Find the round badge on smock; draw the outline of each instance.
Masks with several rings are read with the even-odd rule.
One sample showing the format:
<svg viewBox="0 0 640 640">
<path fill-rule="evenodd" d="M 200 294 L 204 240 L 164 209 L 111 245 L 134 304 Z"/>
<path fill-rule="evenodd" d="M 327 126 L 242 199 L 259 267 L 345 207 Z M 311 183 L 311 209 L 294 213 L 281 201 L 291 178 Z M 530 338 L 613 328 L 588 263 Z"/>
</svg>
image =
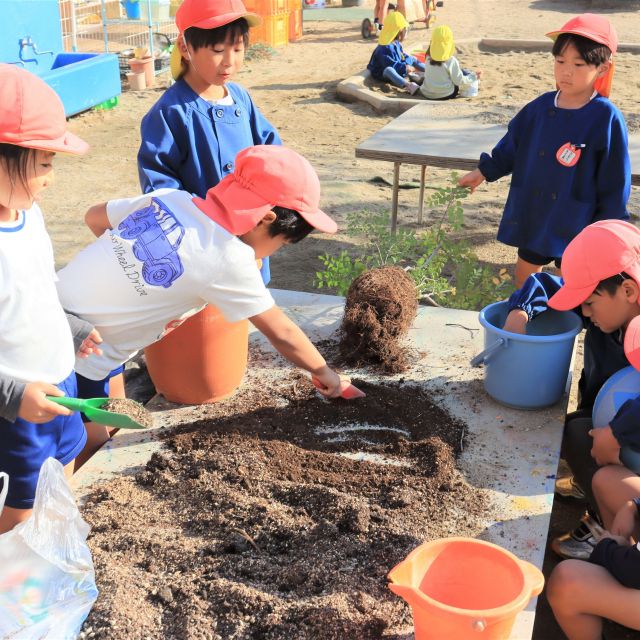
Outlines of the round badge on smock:
<svg viewBox="0 0 640 640">
<path fill-rule="evenodd" d="M 558 149 L 556 156 L 557 161 L 563 166 L 570 167 L 574 166 L 579 160 L 581 153 L 581 149 L 585 145 L 577 145 L 567 142 Z"/>
</svg>

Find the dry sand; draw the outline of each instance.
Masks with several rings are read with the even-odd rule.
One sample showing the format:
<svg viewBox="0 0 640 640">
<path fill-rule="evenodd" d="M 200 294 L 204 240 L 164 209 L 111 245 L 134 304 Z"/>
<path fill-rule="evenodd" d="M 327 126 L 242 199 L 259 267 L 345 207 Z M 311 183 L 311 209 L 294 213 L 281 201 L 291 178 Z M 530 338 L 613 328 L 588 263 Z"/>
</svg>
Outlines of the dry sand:
<svg viewBox="0 0 640 640">
<path fill-rule="evenodd" d="M 313 22 L 313 11 L 307 11 L 303 39 L 279 50 L 271 59 L 248 62 L 236 80 L 248 88 L 258 106 L 279 131 L 285 143 L 307 156 L 317 169 L 323 182 L 323 208 L 343 223 L 348 212 L 363 209 L 389 210 L 390 188 L 368 181 L 376 175 L 391 181 L 392 166 L 386 163 L 355 159 L 354 150 L 357 145 L 392 119 L 377 113 L 369 105 L 341 103 L 336 97 L 336 83 L 365 68 L 375 43 L 360 38 L 359 23 Z M 634 0 L 608 0 L 575 2 L 546 0 L 447 0 L 437 14 L 437 24 L 450 24 L 459 43 L 459 57 L 467 67 L 481 67 L 485 73 L 479 97 L 433 104 L 433 119 L 464 115 L 485 122 L 507 122 L 523 104 L 553 87 L 552 56 L 542 53 L 485 54 L 464 41 L 484 37 L 542 39 L 545 32 L 564 23 L 571 15 L 584 11 L 604 12 L 614 22 L 622 42 L 633 42 L 640 31 L 640 3 Z M 119 108 L 106 112 L 88 112 L 71 120 L 71 129 L 91 142 L 92 150 L 86 158 L 61 157 L 57 161 L 57 182 L 46 193 L 42 202 L 60 267 L 92 238 L 81 219 L 89 205 L 111 198 L 132 196 L 139 192 L 136 164 L 140 119 L 160 95 L 162 88 L 140 92 L 124 92 Z M 508 186 L 508 178 L 491 185 L 484 185 L 467 201 L 465 234 L 471 238 L 482 261 L 511 269 L 515 251 L 494 241 Z M 353 242 L 342 234 L 331 238 L 319 235 L 280 252 L 273 262 L 273 287 L 312 291 L 313 274 L 321 266 L 316 256 L 326 251 L 335 252 Z M 640 95 L 639 56 L 623 53 L 619 58 L 612 99 L 621 107 L 632 132 L 640 129 L 637 100 Z M 417 215 L 417 190 L 407 189 L 400 193 L 400 224 L 414 224 Z M 410 50 L 425 45 L 431 33 L 419 25 L 410 32 L 405 49 Z M 443 170 L 429 170 L 431 185 L 446 185 L 450 172 Z M 418 179 L 418 167 L 403 166 L 401 181 Z M 638 194 L 632 196 L 631 211 L 639 212 Z"/>
</svg>

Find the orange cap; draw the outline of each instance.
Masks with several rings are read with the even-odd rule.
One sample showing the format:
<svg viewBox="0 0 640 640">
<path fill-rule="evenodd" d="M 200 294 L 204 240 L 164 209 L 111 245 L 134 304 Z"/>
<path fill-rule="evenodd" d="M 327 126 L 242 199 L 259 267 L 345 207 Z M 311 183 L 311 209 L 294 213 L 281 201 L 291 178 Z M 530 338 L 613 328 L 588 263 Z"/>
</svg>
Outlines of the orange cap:
<svg viewBox="0 0 640 640">
<path fill-rule="evenodd" d="M 261 18 L 257 14 L 248 12 L 242 0 L 184 0 L 177 10 L 175 18 L 179 33 L 183 34 L 186 29 L 193 27 L 204 29 L 213 29 L 223 26 L 241 18 L 245 19 L 250 27 L 258 26 L 261 22 Z M 171 54 L 170 66 L 172 76 L 176 81 L 182 73 L 182 56 L 179 48 L 176 44 Z"/>
<path fill-rule="evenodd" d="M 29 148 L 80 155 L 86 153 L 90 146 L 77 136 L 67 131 L 67 124 L 63 104 L 56 92 L 40 78 L 32 73 L 15 65 L 7 64 L 0 64 L 0 94 L 2 98 L 0 109 L 0 143 L 4 143 Z"/>
<path fill-rule="evenodd" d="M 594 223 L 584 228 L 568 245 L 562 257 L 561 271 L 564 283 L 560 290 L 548 300 L 548 306 L 563 311 L 575 308 L 584 302 L 594 291 L 601 281 L 624 272 L 640 285 L 640 230 L 630 223 L 618 220 L 607 220 Z M 624 345 L 625 353 L 629 361 L 635 368 L 640 370 L 640 315 L 629 323 L 625 335 Z"/>
<path fill-rule="evenodd" d="M 291 149 L 278 145 L 257 145 L 243 150 L 236 155 L 234 172 L 228 175 L 216 186 L 208 190 L 206 198 L 193 198 L 193 203 L 209 217 L 232 234 L 241 235 L 253 229 L 269 210 L 276 206 L 288 208 L 297 212 L 312 226 L 322 232 L 333 233 L 337 231 L 337 223 L 319 209 L 320 185 L 316 172 L 306 159 Z"/>
<path fill-rule="evenodd" d="M 261 21 L 260 17 L 256 14 L 248 12 L 242 0 L 185 0 L 178 9 L 175 16 L 176 24 L 180 33 L 184 33 L 187 28 L 194 27 L 205 29 L 213 29 L 230 23 L 241 18 L 245 18 L 250 27 L 259 25 Z"/>
<path fill-rule="evenodd" d="M 614 27 L 607 19 L 602 16 L 589 13 L 585 13 L 571 19 L 559 29 L 547 33 L 546 36 L 555 41 L 560 34 L 567 33 L 582 36 L 600 44 L 607 46 L 611 51 L 613 56 L 617 51 L 618 45 L 618 38 Z M 607 74 L 597 79 L 594 88 L 602 95 L 606 97 L 610 95 L 611 86 L 614 72 L 614 64 L 611 60 L 611 66 Z"/>
</svg>

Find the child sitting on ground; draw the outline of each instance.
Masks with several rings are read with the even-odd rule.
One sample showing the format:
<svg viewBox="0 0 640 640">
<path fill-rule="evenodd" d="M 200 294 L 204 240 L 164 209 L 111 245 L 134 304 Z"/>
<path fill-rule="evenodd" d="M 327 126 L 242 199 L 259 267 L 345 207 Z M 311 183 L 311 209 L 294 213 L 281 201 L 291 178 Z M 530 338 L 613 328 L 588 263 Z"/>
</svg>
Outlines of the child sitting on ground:
<svg viewBox="0 0 640 640">
<path fill-rule="evenodd" d="M 466 93 L 470 93 L 483 73 L 479 70 L 469 71 L 461 68 L 458 59 L 454 56 L 455 48 L 452 30 L 447 25 L 442 25 L 434 29 L 429 48 L 426 53 L 424 80 L 420 88 L 421 94 L 431 100 L 447 100 Z"/>
<path fill-rule="evenodd" d="M 584 366 L 579 383 L 578 410 L 566 416 L 562 452 L 591 507 L 595 508 L 597 501 L 591 492 L 592 479 L 600 466 L 620 464 L 619 453 L 622 445 L 640 452 L 640 397 L 626 401 L 607 426 L 594 429 L 591 417 L 595 399 L 602 385 L 615 373 L 630 364 L 640 369 L 640 290 L 640 231 L 632 224 L 616 220 L 606 220 L 587 226 L 571 241 L 562 257 L 562 273 L 564 281 L 549 273 L 532 274 L 519 291 L 514 292 L 509 300 L 509 313 L 504 329 L 516 333 L 524 333 L 528 322 L 549 307 L 560 310 L 573 310 L 582 315 L 586 329 L 584 344 Z M 576 530 L 553 540 L 552 549 L 564 558 L 589 559 L 596 542 L 597 524 L 594 511 L 585 515 Z"/>
<path fill-rule="evenodd" d="M 49 400 L 47 396 L 76 396 L 76 378 L 74 372 L 74 338 L 81 333 L 98 341 L 97 333 L 79 323 L 67 318 L 56 294 L 53 250 L 37 200 L 53 179 L 53 160 L 56 152 L 79 155 L 88 151 L 88 145 L 68 131 L 63 105 L 56 93 L 37 76 L 15 65 L 0 64 L 0 211 L 0 471 L 9 474 L 9 485 L 4 508 L 0 505 L 0 535 L 30 516 L 41 466 L 47 458 L 54 457 L 64 466 L 67 475 L 73 471 L 74 460 L 86 443 L 86 435 L 80 416 Z M 93 347 L 84 342 L 77 345 L 88 356 Z"/>
<path fill-rule="evenodd" d="M 243 87 L 231 81 L 241 68 L 249 41 L 249 28 L 260 24 L 260 17 L 248 12 L 241 0 L 184 0 L 176 13 L 176 23 L 179 33 L 171 58 L 171 72 L 176 81 L 161 97 L 143 118 L 141 125 L 141 143 L 138 155 L 138 169 L 142 192 L 147 193 L 163 188 L 184 190 L 204 199 L 208 190 L 232 172 L 238 152 L 252 145 L 281 144 L 277 131 L 263 116 Z M 262 271 L 265 284 L 270 278 L 268 259 L 263 262 Z"/>
<path fill-rule="evenodd" d="M 411 79 L 410 74 L 424 71 L 424 65 L 413 56 L 404 53 L 401 43 L 405 39 L 408 23 L 404 17 L 399 11 L 391 11 L 386 18 L 378 39 L 378 43 L 372 55 L 367 67 L 373 78 L 379 81 L 387 82 L 404 89 L 413 95 L 419 90 L 419 85 Z"/>
<path fill-rule="evenodd" d="M 603 618 L 609 619 L 632 629 L 640 630 L 640 546 L 632 541 L 640 538 L 640 477 L 622 465 L 607 465 L 598 470 L 593 478 L 592 488 L 605 529 L 599 532 L 599 539 L 588 560 L 565 560 L 554 568 L 547 585 L 547 597 L 559 624 L 569 640 L 600 640 L 602 636 Z"/>
<path fill-rule="evenodd" d="M 605 18 L 590 14 L 584 14 L 568 21 L 561 29 L 547 34 L 553 39 L 554 73 L 558 90 L 544 94 L 527 105 L 509 123 L 508 131 L 489 155 L 483 152 L 477 169 L 463 176 L 458 184 L 474 189 L 485 180 L 491 182 L 512 173 L 510 189 L 497 237 L 498 241 L 518 248 L 515 276 L 516 286 L 521 287 L 529 274 L 541 271 L 543 266 L 555 261 L 557 267 L 568 243 L 588 224 L 603 219 L 628 219 L 626 205 L 629 197 L 631 177 L 626 124 L 620 111 L 607 99 L 612 71 L 611 56 L 616 52 L 618 41 L 613 27 Z"/>
<path fill-rule="evenodd" d="M 156 341 L 207 304 L 215 305 L 230 323 L 248 318 L 284 357 L 316 377 L 326 398 L 338 396 L 342 379 L 328 365 L 303 332 L 278 308 L 260 276 L 255 260 L 266 257 L 285 245 L 302 240 L 314 229 L 333 234 L 338 225 L 319 209 L 320 184 L 314 169 L 300 154 L 278 145 L 257 145 L 241 151 L 235 159 L 234 171 L 200 198 L 176 189 L 164 189 L 129 199 L 111 201 L 93 207 L 86 213 L 86 222 L 98 239 L 79 253 L 59 272 L 58 292 L 63 305 L 69 311 L 93 324 L 101 332 L 103 355 L 76 362 L 78 373 L 102 390 L 109 374 L 140 350 Z M 109 439 L 107 430 L 102 431 L 102 441 Z"/>
</svg>

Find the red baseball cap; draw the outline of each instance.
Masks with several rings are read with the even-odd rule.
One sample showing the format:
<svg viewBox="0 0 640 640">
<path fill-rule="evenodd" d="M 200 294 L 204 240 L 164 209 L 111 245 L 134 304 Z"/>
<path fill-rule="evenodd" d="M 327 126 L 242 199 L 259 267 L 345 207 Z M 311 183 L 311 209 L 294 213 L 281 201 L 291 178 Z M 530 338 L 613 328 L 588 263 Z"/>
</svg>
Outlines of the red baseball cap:
<svg viewBox="0 0 640 640">
<path fill-rule="evenodd" d="M 257 14 L 248 12 L 242 0 L 184 0 L 178 9 L 175 16 L 176 24 L 180 33 L 191 27 L 195 27 L 203 29 L 213 29 L 230 23 L 241 18 L 245 18 L 250 27 L 257 26 L 261 23 L 261 19 Z"/>
<path fill-rule="evenodd" d="M 0 64 L 0 94 L 2 98 L 0 109 L 0 143 L 4 143 L 29 148 L 80 155 L 88 151 L 89 145 L 77 136 L 67 131 L 67 124 L 63 104 L 56 92 L 39 77 L 28 71 L 12 64 Z"/>
<path fill-rule="evenodd" d="M 582 36 L 600 44 L 607 46 L 611 51 L 613 56 L 617 51 L 618 45 L 618 38 L 614 27 L 607 19 L 602 16 L 589 13 L 585 13 L 571 19 L 559 29 L 547 33 L 546 36 L 555 41 L 560 34 L 567 33 Z M 603 76 L 599 77 L 596 81 L 594 88 L 603 96 L 608 97 L 610 94 L 614 71 L 614 64 L 612 60 L 610 70 Z"/>
<path fill-rule="evenodd" d="M 594 291 L 601 281 L 624 272 L 640 285 L 640 230 L 632 224 L 618 220 L 606 220 L 591 224 L 582 230 L 570 243 L 563 254 L 561 268 L 564 284 L 560 290 L 548 300 L 548 306 L 563 311 L 575 308 L 584 302 Z M 640 315 L 630 322 L 625 333 L 624 347 L 627 358 L 635 368 L 640 370 Z"/>
<path fill-rule="evenodd" d="M 245 19 L 250 27 L 260 26 L 261 18 L 257 14 L 248 12 L 242 0 L 184 0 L 177 10 L 175 18 L 179 33 L 183 34 L 186 29 L 193 27 L 204 29 L 213 29 L 223 26 L 241 18 Z M 175 45 L 171 55 L 170 66 L 173 78 L 177 80 L 182 74 L 181 55 L 178 45 Z"/>
<path fill-rule="evenodd" d="M 605 17 L 589 13 L 584 13 L 571 19 L 559 29 L 547 33 L 546 36 L 554 40 L 562 33 L 568 33 L 582 36 L 598 43 L 606 46 L 611 50 L 612 54 L 616 53 L 618 46 L 618 38 L 614 27 Z"/>
<path fill-rule="evenodd" d="M 279 145 L 256 145 L 237 153 L 234 172 L 226 177 L 217 185 L 208 190 L 206 198 L 193 198 L 193 203 L 209 217 L 232 234 L 241 235 L 253 229 L 269 210 L 276 205 L 295 210 L 313 227 L 325 233 L 337 232 L 337 223 L 319 209 L 320 185 L 316 172 L 308 161 L 295 151 Z"/>
</svg>

